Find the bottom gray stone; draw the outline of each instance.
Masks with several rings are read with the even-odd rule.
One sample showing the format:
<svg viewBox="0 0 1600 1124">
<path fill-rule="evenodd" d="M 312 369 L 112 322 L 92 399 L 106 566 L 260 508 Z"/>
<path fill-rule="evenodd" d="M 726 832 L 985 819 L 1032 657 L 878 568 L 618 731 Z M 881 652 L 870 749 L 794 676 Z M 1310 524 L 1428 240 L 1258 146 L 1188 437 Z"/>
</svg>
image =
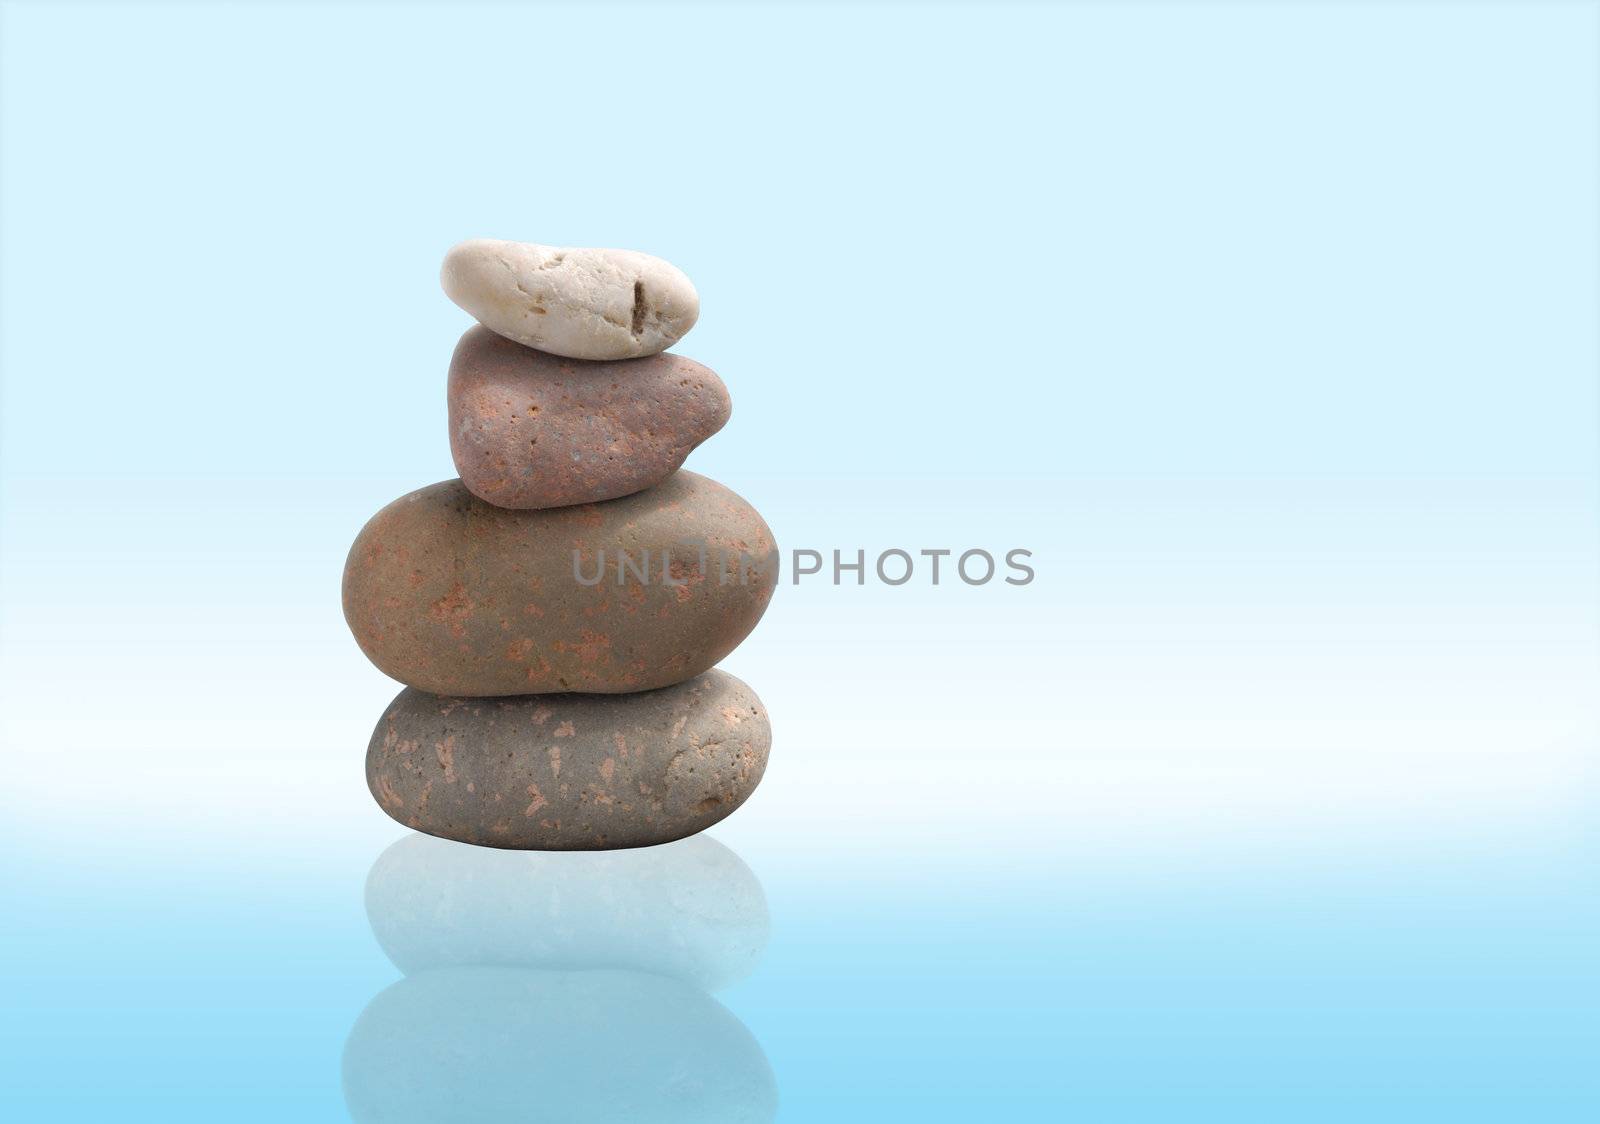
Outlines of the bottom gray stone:
<svg viewBox="0 0 1600 1124">
<path fill-rule="evenodd" d="M 369 788 L 386 814 L 416 831 L 472 844 L 523 850 L 595 850 L 656 845 L 694 834 L 725 818 L 749 797 L 764 773 L 772 738 L 765 708 L 744 682 L 714 669 L 683 683 L 653 691 L 621 695 L 546 695 L 492 698 L 446 698 L 407 688 L 398 695 L 378 724 L 368 749 L 366 771 Z"/>
</svg>

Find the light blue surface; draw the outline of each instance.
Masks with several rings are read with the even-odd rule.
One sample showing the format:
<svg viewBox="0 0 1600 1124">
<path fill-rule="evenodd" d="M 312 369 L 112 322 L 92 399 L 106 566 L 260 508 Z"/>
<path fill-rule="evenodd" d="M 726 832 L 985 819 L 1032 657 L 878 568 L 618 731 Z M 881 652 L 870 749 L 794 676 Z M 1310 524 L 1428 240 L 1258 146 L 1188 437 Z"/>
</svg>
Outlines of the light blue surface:
<svg viewBox="0 0 1600 1124">
<path fill-rule="evenodd" d="M 1597 689 L 1600 8 L 1590 3 L 970 5 L 50 4 L 4 2 L 0 24 L 0 1119 L 26 1121 L 450 1119 L 767 1119 L 785 1120 L 1416 1121 L 1563 1124 L 1600 1113 Z M 763 787 L 709 839 L 631 856 L 501 856 L 404 836 L 365 793 L 360 756 L 394 686 L 364 662 L 339 619 L 337 573 L 360 522 L 394 496 L 450 475 L 442 371 L 466 319 L 436 288 L 447 245 L 477 235 L 643 248 L 683 266 L 702 292 L 702 321 L 677 349 L 716 368 L 735 396 L 734 420 L 689 462 L 752 500 L 788 549 L 1031 548 L 1032 586 L 785 584 L 753 637 L 724 663 L 768 703 L 776 741 Z"/>
<path fill-rule="evenodd" d="M 676 1015 L 643 1001 L 638 1016 L 659 1027 L 663 1051 L 700 1036 L 723 1052 L 687 1067 L 695 1089 L 733 1087 L 732 1105 L 768 1105 L 774 1079 L 784 1119 L 1048 1119 L 1065 1112 L 1116 1120 L 1588 1120 L 1600 1094 L 1593 1066 L 1597 922 L 1590 851 L 1565 857 L 1502 838 L 1444 862 L 1395 853 L 1382 868 L 1255 876 L 1215 870 L 1112 886 L 1062 867 L 1045 878 L 959 877 L 936 887 L 840 889 L 840 881 L 893 879 L 882 867 L 819 865 L 810 878 L 766 879 L 772 931 L 749 977 L 709 997 L 682 973 L 656 972 L 692 1000 Z M 11 903 L 26 928 L 8 937 L 9 1007 L 20 1023 L 8 1048 L 7 1098 L 18 1119 L 342 1119 L 344 1094 L 366 1106 L 394 1087 L 437 1099 L 462 1070 L 459 1119 L 485 1119 L 469 1110 L 522 1098 L 526 1119 L 611 1119 L 575 1110 L 585 1089 L 597 1104 L 658 1079 L 656 1064 L 615 1002 L 521 1015 L 453 997 L 449 978 L 469 957 L 414 968 L 409 978 L 444 990 L 418 1003 L 420 1025 L 353 1029 L 367 1004 L 401 977 L 377 948 L 359 907 L 362 878 L 335 855 L 321 872 L 265 884 L 238 869 L 143 873 L 137 889 L 74 873 L 72 886 L 32 887 Z M 489 944 L 518 925 L 423 885 L 443 908 L 387 930 L 425 943 L 431 930 L 462 921 Z M 532 901 L 570 932 L 605 921 L 579 906 L 548 906 L 549 878 L 531 877 L 505 899 L 510 913 Z M 592 965 L 562 965 L 530 939 L 527 961 L 579 992 L 594 981 Z M 370 1040 L 407 1031 L 425 1045 L 409 1065 L 390 1065 Z M 553 1076 L 547 1068 L 572 1040 L 606 1041 L 617 1046 Z M 705 1023 L 719 1001 L 752 1037 Z M 503 955 L 481 970 L 516 974 Z M 407 1111 L 358 1119 L 427 1119 Z"/>
</svg>

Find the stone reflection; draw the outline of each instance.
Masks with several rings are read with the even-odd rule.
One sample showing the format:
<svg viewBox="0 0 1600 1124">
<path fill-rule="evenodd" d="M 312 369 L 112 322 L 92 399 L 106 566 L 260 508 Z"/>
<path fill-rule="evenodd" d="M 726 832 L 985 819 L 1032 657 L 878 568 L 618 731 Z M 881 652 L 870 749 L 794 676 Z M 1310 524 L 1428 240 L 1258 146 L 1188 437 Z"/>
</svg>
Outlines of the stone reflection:
<svg viewBox="0 0 1600 1124">
<path fill-rule="evenodd" d="M 758 1043 L 740 1021 L 708 993 L 748 975 L 765 948 L 769 921 L 761 885 L 734 852 L 703 835 L 645 850 L 548 853 L 488 850 L 413 834 L 388 847 L 371 869 L 365 894 L 368 916 L 380 944 L 405 977 L 373 998 L 349 1034 L 343 1061 L 345 1100 L 357 1122 L 554 1121 L 770 1121 L 777 1113 L 777 1093 L 772 1071 Z"/>
</svg>

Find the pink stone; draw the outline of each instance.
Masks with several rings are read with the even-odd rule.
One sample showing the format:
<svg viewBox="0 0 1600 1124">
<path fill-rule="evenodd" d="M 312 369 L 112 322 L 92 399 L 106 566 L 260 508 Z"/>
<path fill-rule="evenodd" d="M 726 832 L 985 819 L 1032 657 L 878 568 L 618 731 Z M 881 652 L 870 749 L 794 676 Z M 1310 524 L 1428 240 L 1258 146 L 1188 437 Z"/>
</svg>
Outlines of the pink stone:
<svg viewBox="0 0 1600 1124">
<path fill-rule="evenodd" d="M 666 353 L 635 359 L 600 362 L 565 358 L 536 351 L 475 325 L 458 342 L 449 370 L 448 399 L 451 451 L 465 488 L 486 502 L 509 509 L 540 509 L 608 500 L 650 488 L 676 471 L 692 450 L 723 427 L 732 412 L 729 392 L 714 372 L 691 359 Z"/>
</svg>

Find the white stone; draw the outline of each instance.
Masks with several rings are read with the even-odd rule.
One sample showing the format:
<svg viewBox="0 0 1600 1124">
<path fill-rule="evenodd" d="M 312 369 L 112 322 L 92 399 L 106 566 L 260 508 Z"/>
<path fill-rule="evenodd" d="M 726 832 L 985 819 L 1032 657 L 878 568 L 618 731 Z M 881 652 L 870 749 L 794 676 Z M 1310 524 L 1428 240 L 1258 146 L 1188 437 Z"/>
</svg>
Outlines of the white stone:
<svg viewBox="0 0 1600 1124">
<path fill-rule="evenodd" d="M 698 294 L 685 274 L 664 260 L 639 252 L 613 249 L 563 248 L 501 240 L 475 239 L 456 244 L 445 257 L 440 280 L 448 297 L 490 330 L 526 346 L 559 356 L 598 360 L 614 360 L 654 355 L 673 345 L 695 324 L 699 309 Z"/>
</svg>

